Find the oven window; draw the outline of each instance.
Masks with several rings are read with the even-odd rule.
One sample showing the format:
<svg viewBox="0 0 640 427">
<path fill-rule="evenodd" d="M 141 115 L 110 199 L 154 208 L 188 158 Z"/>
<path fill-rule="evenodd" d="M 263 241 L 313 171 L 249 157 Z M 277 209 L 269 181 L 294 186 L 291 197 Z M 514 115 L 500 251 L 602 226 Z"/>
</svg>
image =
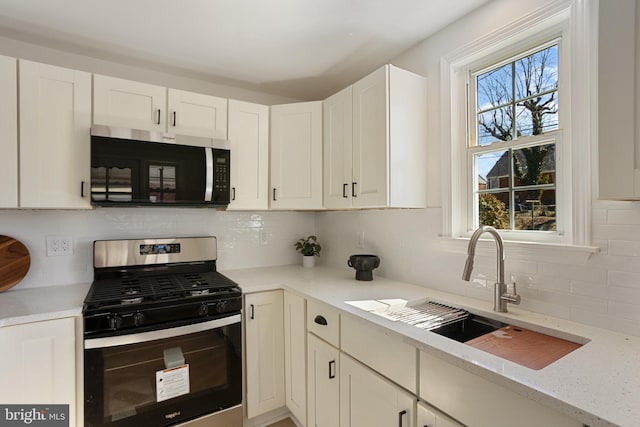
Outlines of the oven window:
<svg viewBox="0 0 640 427">
<path fill-rule="evenodd" d="M 202 414 L 239 404 L 241 400 L 241 374 L 240 325 L 210 330 L 187 335 L 148 342 L 86 351 L 85 356 L 90 371 L 102 370 L 101 378 L 88 378 L 85 370 L 85 392 L 91 397 L 85 402 L 88 419 L 87 426 L 123 426 L 136 425 L 135 420 L 150 420 L 157 415 L 161 418 L 168 412 L 174 412 L 174 407 L 183 414 Z M 236 403 L 228 403 L 229 396 L 237 394 Z"/>
</svg>

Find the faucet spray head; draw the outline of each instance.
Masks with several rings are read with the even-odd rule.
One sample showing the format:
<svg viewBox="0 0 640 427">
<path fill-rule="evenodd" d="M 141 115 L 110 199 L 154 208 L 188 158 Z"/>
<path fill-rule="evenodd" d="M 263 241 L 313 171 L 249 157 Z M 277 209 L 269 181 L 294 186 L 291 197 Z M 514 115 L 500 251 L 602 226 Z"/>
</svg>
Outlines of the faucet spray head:
<svg viewBox="0 0 640 427">
<path fill-rule="evenodd" d="M 473 260 L 473 255 L 469 255 L 466 260 L 464 270 L 462 275 L 462 279 L 466 281 L 470 281 L 471 274 L 473 269 L 474 259 Z"/>
</svg>

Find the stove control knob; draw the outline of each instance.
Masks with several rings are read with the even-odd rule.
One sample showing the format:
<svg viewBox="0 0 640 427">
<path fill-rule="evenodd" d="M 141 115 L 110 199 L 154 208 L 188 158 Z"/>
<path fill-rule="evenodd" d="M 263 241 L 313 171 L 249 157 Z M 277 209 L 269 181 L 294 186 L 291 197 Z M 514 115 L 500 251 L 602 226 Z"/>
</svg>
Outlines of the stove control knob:
<svg viewBox="0 0 640 427">
<path fill-rule="evenodd" d="M 114 330 L 116 330 L 120 328 L 122 323 L 122 319 L 118 315 L 108 316 L 108 323 L 109 329 Z"/>
<path fill-rule="evenodd" d="M 198 315 L 202 316 L 206 316 L 209 312 L 209 308 L 207 304 L 203 303 L 198 308 Z"/>
<path fill-rule="evenodd" d="M 216 304 L 216 312 L 219 313 L 223 313 L 226 311 L 227 307 L 227 301 L 221 301 Z"/>
<path fill-rule="evenodd" d="M 137 326 L 141 326 L 144 322 L 145 318 L 144 314 L 140 312 L 136 312 L 133 319 L 134 321 L 134 325 Z"/>
</svg>

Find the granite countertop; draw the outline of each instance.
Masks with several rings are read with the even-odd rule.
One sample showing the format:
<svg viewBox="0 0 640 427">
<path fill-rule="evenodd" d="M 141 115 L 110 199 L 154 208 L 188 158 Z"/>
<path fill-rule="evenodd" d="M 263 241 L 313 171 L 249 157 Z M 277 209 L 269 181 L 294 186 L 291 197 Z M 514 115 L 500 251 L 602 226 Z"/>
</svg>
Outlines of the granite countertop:
<svg viewBox="0 0 640 427">
<path fill-rule="evenodd" d="M 24 289 L 14 288 L 0 294 L 0 327 L 66 317 L 76 316 L 81 314 L 84 299 L 90 287 L 91 283 L 84 283 L 72 285 L 30 288 Z"/>
<path fill-rule="evenodd" d="M 282 289 L 332 305 L 346 315 L 362 318 L 401 336 L 405 341 L 454 365 L 491 381 L 592 427 L 605 426 L 636 427 L 640 418 L 640 338 L 526 311 L 509 305 L 509 313 L 496 313 L 492 311 L 492 303 L 375 276 L 372 282 L 359 282 L 354 280 L 354 271 L 346 268 L 281 266 L 221 271 L 239 284 L 245 293 Z M 560 337 L 585 342 L 583 346 L 539 371 L 535 371 L 453 340 L 398 322 L 392 321 L 350 305 L 346 301 L 387 299 L 398 298 L 410 301 L 428 298 L 470 310 L 474 313 Z M 73 285 L 11 290 L 0 294 L 0 327 L 64 317 L 80 315 L 83 301 L 90 286 L 86 283 Z"/>
<path fill-rule="evenodd" d="M 354 271 L 346 268 L 340 269 L 320 267 L 306 268 L 295 266 L 286 266 L 223 271 L 222 273 L 239 283 L 245 293 L 282 288 L 336 307 L 344 314 L 368 320 L 402 336 L 405 341 L 452 364 L 489 380 L 592 427 L 603 426 L 637 427 L 640 419 L 640 338 L 534 313 L 510 305 L 508 314 L 492 312 L 493 303 L 442 292 L 423 287 L 377 277 L 371 282 L 354 281 Z M 574 341 L 587 342 L 583 346 L 541 370 L 536 371 L 447 338 L 399 322 L 395 322 L 352 306 L 344 301 L 394 299 L 395 297 L 409 301 L 429 298 L 467 309 L 474 313 Z"/>
</svg>

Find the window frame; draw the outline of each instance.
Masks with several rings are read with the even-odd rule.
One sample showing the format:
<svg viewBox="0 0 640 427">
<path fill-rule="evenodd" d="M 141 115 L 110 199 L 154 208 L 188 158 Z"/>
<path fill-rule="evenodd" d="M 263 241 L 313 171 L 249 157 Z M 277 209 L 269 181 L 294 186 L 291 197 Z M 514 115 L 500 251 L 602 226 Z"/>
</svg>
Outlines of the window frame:
<svg viewBox="0 0 640 427">
<path fill-rule="evenodd" d="M 557 149 L 557 162 L 562 164 L 568 173 L 557 177 L 557 188 L 565 190 L 562 197 L 567 200 L 563 223 L 555 236 L 549 238 L 524 231 L 502 233 L 507 245 L 516 245 L 523 250 L 527 248 L 535 253 L 541 248 L 564 248 L 581 258 L 597 251 L 590 243 L 591 207 L 594 179 L 590 171 L 597 166 L 594 160 L 597 151 L 594 143 L 597 132 L 597 62 L 597 5 L 576 0 L 562 0 L 547 4 L 450 52 L 440 57 L 440 69 L 441 99 L 440 97 L 442 158 L 443 177 L 451 177 L 442 181 L 442 237 L 463 241 L 469 238 L 472 232 L 467 222 L 469 202 L 467 190 L 461 191 L 469 182 L 466 150 L 468 138 L 467 80 L 468 70 L 479 68 L 482 64 L 495 63 L 540 45 L 545 41 L 561 37 L 563 45 L 562 62 L 566 70 L 560 73 L 560 79 L 564 75 L 561 106 L 560 116 L 569 118 L 560 131 L 562 142 Z M 450 246 L 444 239 L 442 243 L 445 250 L 452 250 L 457 244 Z M 571 141 L 580 141 L 578 148 L 571 145 Z M 581 72 L 572 73 L 574 69 Z"/>
<path fill-rule="evenodd" d="M 477 198 L 477 180 L 478 172 L 473 158 L 480 153 L 513 150 L 552 143 L 555 144 L 555 153 L 556 179 L 554 185 L 556 197 L 556 231 L 500 229 L 500 232 L 514 240 L 555 241 L 561 240 L 566 220 L 563 215 L 567 208 L 565 204 L 571 202 L 562 197 L 566 192 L 564 188 L 559 187 L 559 182 L 564 183 L 564 166 L 560 162 L 562 149 L 563 101 L 558 103 L 558 128 L 538 135 L 528 135 L 505 141 L 495 141 L 487 145 L 481 145 L 478 140 L 477 77 L 489 71 L 514 63 L 523 58 L 553 46 L 557 46 L 558 52 L 558 80 L 557 97 L 559 101 L 564 97 L 563 84 L 565 79 L 563 75 L 566 71 L 564 64 L 563 56 L 565 49 L 563 43 L 562 34 L 539 42 L 503 58 L 496 62 L 486 62 L 474 67 L 467 67 L 466 72 L 467 102 L 467 138 L 466 143 L 468 176 L 466 187 L 468 212 L 467 223 L 467 231 L 471 231 L 479 227 L 479 216 Z M 511 195 L 514 190 L 511 181 L 509 186 L 503 190 Z M 513 221 L 514 207 L 512 203 L 509 212 L 511 224 Z M 514 99 L 508 105 L 513 105 L 517 103 L 514 92 Z M 510 170 L 510 181 L 514 178 Z M 516 126 L 515 119 L 512 128 Z"/>
</svg>

